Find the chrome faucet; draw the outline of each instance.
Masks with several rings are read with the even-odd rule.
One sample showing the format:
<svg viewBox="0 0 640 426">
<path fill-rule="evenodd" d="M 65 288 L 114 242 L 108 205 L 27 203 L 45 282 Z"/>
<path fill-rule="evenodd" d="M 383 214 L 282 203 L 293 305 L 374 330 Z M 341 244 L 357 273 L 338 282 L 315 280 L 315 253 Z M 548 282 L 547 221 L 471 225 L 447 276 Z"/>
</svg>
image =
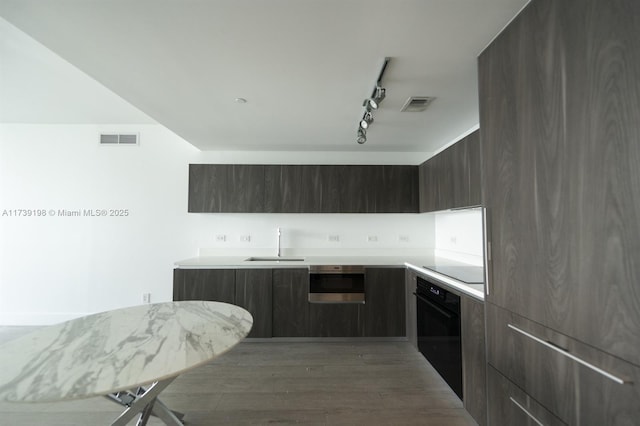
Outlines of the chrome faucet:
<svg viewBox="0 0 640 426">
<path fill-rule="evenodd" d="M 277 251 L 276 256 L 279 257 L 281 256 L 281 229 L 279 226 L 277 229 Z"/>
</svg>

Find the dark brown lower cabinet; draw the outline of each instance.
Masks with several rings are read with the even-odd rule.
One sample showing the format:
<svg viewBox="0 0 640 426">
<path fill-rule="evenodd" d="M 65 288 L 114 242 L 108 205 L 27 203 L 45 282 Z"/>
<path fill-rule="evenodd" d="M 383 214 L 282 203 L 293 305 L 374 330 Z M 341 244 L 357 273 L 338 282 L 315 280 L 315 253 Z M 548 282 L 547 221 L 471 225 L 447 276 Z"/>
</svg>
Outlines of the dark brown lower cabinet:
<svg viewBox="0 0 640 426">
<path fill-rule="evenodd" d="M 361 330 L 359 316 L 359 307 L 357 304 L 327 303 L 309 303 L 309 337 L 356 337 L 361 336 Z"/>
<path fill-rule="evenodd" d="M 405 293 L 406 315 L 405 314 L 406 322 L 406 328 L 408 341 L 418 350 L 417 333 L 417 307 L 415 294 L 417 283 L 417 279 L 418 273 L 407 267 L 405 275 Z"/>
<path fill-rule="evenodd" d="M 490 303 L 486 303 L 487 327 L 487 362 L 539 403 L 567 424 L 578 425 L 630 425 L 637 424 L 640 414 L 640 367 L 634 365 L 560 333 Z M 499 425 L 506 424 L 499 418 L 494 417 L 491 424 Z"/>
<path fill-rule="evenodd" d="M 309 273 L 308 269 L 301 269 L 274 269 L 272 278 L 273 292 L 272 300 L 273 316 L 273 322 L 272 333 L 273 337 L 308 337 L 309 319 L 308 293 L 309 289 Z"/>
<path fill-rule="evenodd" d="M 486 425 L 486 359 L 484 303 L 462 294 L 461 299 L 461 336 L 463 371 L 463 399 L 465 408 L 480 426 Z"/>
<path fill-rule="evenodd" d="M 381 337 L 406 336 L 405 289 L 405 268 L 373 268 L 367 267 L 365 271 L 365 304 L 360 306 L 361 312 L 362 332 L 364 337 Z"/>
<path fill-rule="evenodd" d="M 381 268 L 366 268 L 365 283 L 365 304 L 336 304 L 308 303 L 309 283 L 309 270 L 305 268 L 279 269 L 174 269 L 174 300 L 203 300 L 218 301 L 235 304 L 248 310 L 253 316 L 253 328 L 248 336 L 257 338 L 282 337 L 406 337 L 405 288 L 404 268 Z"/>
<path fill-rule="evenodd" d="M 489 425 L 496 426 L 512 425 L 523 426 L 559 426 L 567 424 L 559 419 L 528 395 L 521 389 L 506 378 L 491 366 L 488 366 L 487 370 L 488 388 L 488 417 Z"/>
<path fill-rule="evenodd" d="M 173 301 L 191 300 L 196 300 L 217 301 L 234 304 L 235 302 L 235 269 L 174 269 Z"/>
<path fill-rule="evenodd" d="M 272 337 L 272 269 L 241 269 L 236 271 L 235 288 L 235 304 L 247 310 L 253 317 L 253 326 L 250 333 L 247 337 L 264 338 Z"/>
</svg>

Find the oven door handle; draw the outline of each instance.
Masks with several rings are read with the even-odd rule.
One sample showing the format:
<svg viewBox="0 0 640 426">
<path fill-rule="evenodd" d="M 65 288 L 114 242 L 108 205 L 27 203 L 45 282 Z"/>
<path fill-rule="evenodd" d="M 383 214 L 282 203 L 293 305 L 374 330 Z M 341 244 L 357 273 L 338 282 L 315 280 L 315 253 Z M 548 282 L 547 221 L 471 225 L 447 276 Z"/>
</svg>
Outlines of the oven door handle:
<svg viewBox="0 0 640 426">
<path fill-rule="evenodd" d="M 441 308 L 432 302 L 420 295 L 414 292 L 413 294 L 420 300 L 425 303 L 432 307 L 432 308 L 436 310 L 448 319 L 452 319 L 454 315 L 452 315 Z"/>
</svg>

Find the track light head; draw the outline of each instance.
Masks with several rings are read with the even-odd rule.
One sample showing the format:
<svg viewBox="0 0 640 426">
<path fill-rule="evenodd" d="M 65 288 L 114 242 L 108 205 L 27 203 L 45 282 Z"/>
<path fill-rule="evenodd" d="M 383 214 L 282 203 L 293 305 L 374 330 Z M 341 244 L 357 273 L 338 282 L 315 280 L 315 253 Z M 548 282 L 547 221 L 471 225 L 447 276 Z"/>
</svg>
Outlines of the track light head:
<svg viewBox="0 0 640 426">
<path fill-rule="evenodd" d="M 366 135 L 366 130 L 361 127 L 358 129 L 357 136 L 357 143 L 360 144 L 364 144 L 366 141 L 367 140 Z"/>
<path fill-rule="evenodd" d="M 368 112 L 378 109 L 379 105 L 377 101 L 376 103 L 376 100 L 372 98 L 370 98 L 364 100 L 363 105 L 367 111 Z"/>
<path fill-rule="evenodd" d="M 386 89 L 379 86 L 376 86 L 375 90 L 375 94 L 373 98 L 374 101 L 379 105 L 386 96 Z"/>
<path fill-rule="evenodd" d="M 366 130 L 373 121 L 373 115 L 370 113 L 372 112 L 366 112 L 360 122 L 360 126 L 361 128 Z"/>
</svg>

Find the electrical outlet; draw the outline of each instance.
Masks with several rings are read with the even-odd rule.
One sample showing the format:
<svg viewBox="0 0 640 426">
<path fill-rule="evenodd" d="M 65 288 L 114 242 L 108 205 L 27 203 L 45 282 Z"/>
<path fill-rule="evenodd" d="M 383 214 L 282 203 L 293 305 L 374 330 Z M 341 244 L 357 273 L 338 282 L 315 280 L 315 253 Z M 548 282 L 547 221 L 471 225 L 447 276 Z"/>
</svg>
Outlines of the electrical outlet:
<svg viewBox="0 0 640 426">
<path fill-rule="evenodd" d="M 377 235 L 370 235 L 367 237 L 367 241 L 370 242 L 377 242 L 378 240 L 378 239 Z"/>
<path fill-rule="evenodd" d="M 452 236 L 451 238 L 450 236 L 450 240 L 451 244 L 456 245 L 457 243 L 457 238 L 456 236 Z"/>
<path fill-rule="evenodd" d="M 339 242 L 340 240 L 339 235 L 329 235 L 328 237 L 328 241 L 331 242 Z"/>
<path fill-rule="evenodd" d="M 251 240 L 251 236 L 249 235 L 241 235 L 240 237 L 240 241 L 243 242 L 250 242 Z"/>
<path fill-rule="evenodd" d="M 151 293 L 143 293 L 142 297 L 143 303 L 149 304 L 150 302 L 151 304 Z"/>
<path fill-rule="evenodd" d="M 217 234 L 215 238 L 216 242 L 226 242 L 226 238 L 227 238 L 225 234 Z"/>
<path fill-rule="evenodd" d="M 409 241 L 409 236 L 407 235 L 399 235 L 398 240 L 399 242 L 408 243 Z"/>
</svg>

